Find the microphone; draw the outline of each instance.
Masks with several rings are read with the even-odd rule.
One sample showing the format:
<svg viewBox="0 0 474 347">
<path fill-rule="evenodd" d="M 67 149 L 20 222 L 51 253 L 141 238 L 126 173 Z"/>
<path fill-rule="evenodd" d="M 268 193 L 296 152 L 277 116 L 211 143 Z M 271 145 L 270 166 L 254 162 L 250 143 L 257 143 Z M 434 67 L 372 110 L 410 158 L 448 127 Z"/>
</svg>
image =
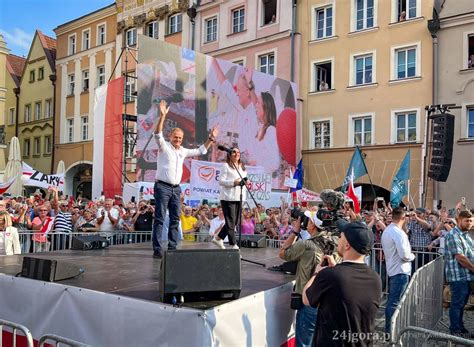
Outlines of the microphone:
<svg viewBox="0 0 474 347">
<path fill-rule="evenodd" d="M 181 93 L 175 93 L 171 95 L 164 97 L 158 97 L 153 100 L 153 103 L 158 104 L 162 101 L 160 100 L 165 100 L 167 104 L 174 103 L 178 103 L 184 100 L 184 99 Z"/>
<path fill-rule="evenodd" d="M 232 149 L 226 147 L 222 145 L 218 145 L 218 147 L 217 147 L 219 150 L 227 152 L 229 154 L 233 153 L 232 152 Z"/>
</svg>

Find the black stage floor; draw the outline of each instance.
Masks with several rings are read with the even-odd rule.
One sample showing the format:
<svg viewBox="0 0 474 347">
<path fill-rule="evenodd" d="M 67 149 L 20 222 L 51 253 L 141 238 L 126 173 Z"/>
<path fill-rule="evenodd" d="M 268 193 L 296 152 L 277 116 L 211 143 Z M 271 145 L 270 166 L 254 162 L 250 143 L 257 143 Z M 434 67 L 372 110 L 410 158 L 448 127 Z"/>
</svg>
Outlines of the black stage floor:
<svg viewBox="0 0 474 347">
<path fill-rule="evenodd" d="M 56 283 L 140 299 L 159 302 L 159 294 L 160 260 L 152 257 L 152 250 L 151 243 L 142 243 L 117 246 L 113 246 L 102 250 L 76 251 L 71 250 L 30 254 L 26 256 L 60 260 L 71 262 L 84 269 L 84 273 L 74 278 L 60 281 Z M 266 269 L 269 267 L 281 264 L 282 260 L 278 259 L 278 248 L 261 248 L 255 249 L 241 248 L 241 256 L 245 259 L 263 263 L 268 267 L 266 268 L 242 260 L 242 286 L 241 297 L 247 296 L 282 285 L 293 280 L 294 276 L 286 275 L 280 272 L 273 272 Z M 22 256 L 0 256 L 0 273 L 15 275 L 21 271 Z M 205 309 L 220 305 L 226 301 L 185 303 L 184 306 L 200 309 Z M 183 242 L 178 249 L 196 248 L 200 249 L 217 248 L 212 243 L 201 243 Z"/>
</svg>

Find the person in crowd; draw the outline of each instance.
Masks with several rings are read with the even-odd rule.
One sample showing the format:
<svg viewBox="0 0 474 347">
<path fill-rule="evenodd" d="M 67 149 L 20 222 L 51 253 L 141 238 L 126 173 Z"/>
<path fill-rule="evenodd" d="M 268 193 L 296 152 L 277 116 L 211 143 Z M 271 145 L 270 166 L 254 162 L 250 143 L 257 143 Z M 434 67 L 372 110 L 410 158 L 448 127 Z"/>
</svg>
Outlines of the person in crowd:
<svg viewBox="0 0 474 347">
<path fill-rule="evenodd" d="M 226 161 L 221 170 L 219 175 L 220 195 L 220 201 L 225 220 L 225 225 L 221 230 L 218 235 L 213 238 L 212 242 L 216 244 L 219 248 L 225 249 L 223 240 L 228 236 L 230 246 L 234 249 L 238 249 L 235 236 L 235 229 L 239 224 L 242 208 L 240 197 L 242 194 L 242 201 L 246 201 L 247 193 L 247 188 L 245 186 L 247 180 L 247 174 L 245 166 L 241 160 L 239 147 L 233 147 L 226 157 Z"/>
<path fill-rule="evenodd" d="M 281 218 L 281 222 L 278 228 L 278 239 L 283 240 L 287 239 L 293 230 L 293 227 L 291 223 L 290 225 L 290 216 L 289 214 L 285 212 L 282 216 Z"/>
<path fill-rule="evenodd" d="M 104 207 L 97 211 L 97 223 L 99 227 L 99 231 L 101 232 L 101 236 L 105 237 L 112 241 L 115 230 L 118 223 L 120 214 L 118 209 L 113 206 L 113 199 L 107 198 L 109 199 L 105 199 Z"/>
<path fill-rule="evenodd" d="M 35 233 L 32 237 L 34 244 L 33 250 L 36 252 L 46 252 L 50 250 L 50 243 L 47 238 L 47 234 L 51 231 L 53 224 L 54 219 L 52 217 L 48 216 L 49 210 L 48 204 L 44 203 L 44 204 L 39 206 L 39 216 L 34 218 L 32 222 L 32 228 Z"/>
<path fill-rule="evenodd" d="M 12 226 L 12 222 L 10 214 L 6 211 L 0 211 L 0 255 L 8 255 L 21 254 L 21 247 L 19 239 L 19 235 L 17 229 Z"/>
<path fill-rule="evenodd" d="M 209 217 L 209 210 L 208 206 L 205 204 L 198 208 L 196 215 L 196 217 L 198 220 L 198 227 L 197 231 L 201 234 L 198 237 L 198 242 L 208 242 L 209 240 L 209 232 L 211 220 L 210 222 Z"/>
<path fill-rule="evenodd" d="M 337 238 L 330 236 L 320 229 L 323 222 L 317 218 L 317 213 L 313 211 L 305 211 L 304 215 L 310 219 L 307 226 L 307 232 L 312 236 L 307 240 L 297 240 L 301 231 L 301 219 L 299 218 L 292 223 L 294 229 L 288 238 L 283 243 L 279 252 L 279 257 L 286 261 L 297 261 L 296 280 L 294 291 L 292 295 L 292 308 L 297 310 L 296 315 L 295 337 L 296 341 L 295 344 L 297 347 L 306 346 L 311 346 L 313 340 L 313 336 L 317 319 L 317 308 L 304 305 L 302 297 L 304 287 L 311 277 L 317 264 L 319 264 L 324 255 L 326 245 L 332 244 L 334 248 L 337 243 Z"/>
<path fill-rule="evenodd" d="M 77 228 L 78 233 L 79 232 L 95 232 L 99 230 L 99 227 L 97 223 L 97 218 L 95 217 L 95 213 L 90 209 L 85 209 L 82 217 Z"/>
<path fill-rule="evenodd" d="M 58 232 L 63 233 L 71 233 L 73 230 L 72 220 L 72 216 L 68 209 L 68 202 L 65 200 L 61 200 L 58 204 L 59 208 L 54 219 L 53 226 L 53 231 L 54 233 Z M 59 235 L 59 240 L 56 236 L 56 239 L 52 246 L 56 249 L 66 249 L 68 245 L 68 239 L 70 238 L 65 235 Z"/>
<path fill-rule="evenodd" d="M 243 209 L 242 218 L 242 232 L 241 230 L 242 235 L 250 235 L 255 233 L 255 220 L 252 213 L 252 210 L 248 208 Z"/>
<path fill-rule="evenodd" d="M 19 210 L 12 219 L 14 228 L 16 227 L 20 235 L 21 253 L 29 253 L 31 245 L 31 227 L 32 229 L 31 212 L 32 210 L 27 203 L 18 204 L 16 205 L 20 205 Z M 18 206 L 14 209 L 18 210 Z"/>
<path fill-rule="evenodd" d="M 198 230 L 199 226 L 198 219 L 192 215 L 192 207 L 188 206 L 184 206 L 183 211 L 180 218 L 181 223 L 185 241 L 195 241 L 195 236 L 192 234 L 194 233 Z"/>
<path fill-rule="evenodd" d="M 391 319 L 393 314 L 400 301 L 402 296 L 408 285 L 412 267 L 411 262 L 416 258 L 412 252 L 409 240 L 407 235 L 403 229 L 404 223 L 406 222 L 405 211 L 401 208 L 395 208 L 392 213 L 392 223 L 386 228 L 382 234 L 381 241 L 386 263 L 386 268 L 389 279 L 389 292 L 385 312 L 385 332 L 390 333 Z"/>
<path fill-rule="evenodd" d="M 444 255 L 445 255 L 445 277 L 450 287 L 451 293 L 451 302 L 449 310 L 450 326 L 449 327 L 451 334 L 460 335 L 467 338 L 472 338 L 473 336 L 466 328 L 463 321 L 464 306 L 467 304 L 471 290 L 470 284 L 474 279 L 474 241 L 469 233 L 474 225 L 473 214 L 468 210 L 464 210 L 459 212 L 457 219 L 457 225 L 446 235 Z"/>
<path fill-rule="evenodd" d="M 133 222 L 133 230 L 138 231 L 151 231 L 153 227 L 153 216 L 155 212 L 152 205 L 147 204 L 146 200 L 142 200 L 138 202 L 138 207 L 133 217 L 132 224 Z"/>
<path fill-rule="evenodd" d="M 415 265 L 412 270 L 412 273 L 417 269 L 430 261 L 430 255 L 426 252 L 430 252 L 427 248 L 431 242 L 432 236 L 431 229 L 431 225 L 424 219 L 425 209 L 419 208 L 414 211 L 410 211 L 409 220 L 407 226 L 409 233 L 409 238 L 411 247 L 413 251 L 418 252 L 417 255 Z"/>
<path fill-rule="evenodd" d="M 371 252 L 373 241 L 373 233 L 362 222 L 358 221 L 349 223 L 341 221 L 339 229 L 341 233 L 337 246 L 337 252 L 344 261 L 337 266 L 333 257 L 329 255 L 322 257 L 328 261 L 327 268 L 318 264 L 315 272 L 303 289 L 303 303 L 318 309 L 315 332 L 313 340 L 313 346 L 346 346 L 353 345 L 352 336 L 357 335 L 360 340 L 356 345 L 370 345 L 375 328 L 375 321 L 382 296 L 382 287 L 381 280 L 377 273 L 365 264 L 364 257 Z"/>
<path fill-rule="evenodd" d="M 181 189 L 179 185 L 182 177 L 184 159 L 188 157 L 192 157 L 206 154 L 208 149 L 218 134 L 217 128 L 213 128 L 210 133 L 206 142 L 197 149 L 188 149 L 181 146 L 184 133 L 182 129 L 175 128 L 171 131 L 170 138 L 170 142 L 165 141 L 163 134 L 164 123 L 169 111 L 166 101 L 162 100 L 159 105 L 160 113 L 160 118 L 154 132 L 155 140 L 158 146 L 159 152 L 157 159 L 157 168 L 154 189 L 154 197 L 157 205 L 155 207 L 153 229 L 153 257 L 162 258 L 162 250 L 161 245 L 163 225 L 167 209 L 169 212 L 169 216 L 170 220 L 168 234 L 168 249 L 176 249 L 178 237 L 178 227 L 180 219 Z"/>
<path fill-rule="evenodd" d="M 209 232 L 210 236 L 213 238 L 217 236 L 225 225 L 225 221 L 224 214 L 222 208 L 223 207 L 218 206 L 216 210 L 217 210 L 217 216 L 211 220 Z M 224 238 L 224 242 L 226 241 Z"/>
<path fill-rule="evenodd" d="M 261 233 L 272 239 L 278 239 L 278 228 L 272 221 L 271 217 L 270 217 L 263 219 L 263 231 L 262 229 Z"/>
<path fill-rule="evenodd" d="M 134 231 L 134 226 L 133 217 L 129 209 L 125 208 L 123 213 L 120 217 L 120 219 L 118 223 L 118 230 L 123 231 L 130 232 Z"/>
</svg>

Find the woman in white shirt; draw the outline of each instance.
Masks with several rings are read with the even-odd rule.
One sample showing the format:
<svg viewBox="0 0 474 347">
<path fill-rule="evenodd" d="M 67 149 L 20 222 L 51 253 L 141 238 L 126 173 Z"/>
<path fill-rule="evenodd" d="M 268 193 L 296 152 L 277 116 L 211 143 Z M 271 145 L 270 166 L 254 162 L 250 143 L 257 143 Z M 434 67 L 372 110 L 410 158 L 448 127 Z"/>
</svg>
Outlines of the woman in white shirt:
<svg viewBox="0 0 474 347">
<path fill-rule="evenodd" d="M 242 191 L 242 201 L 246 201 L 246 191 L 244 186 L 247 180 L 247 173 L 244 165 L 240 159 L 240 150 L 234 146 L 226 157 L 226 161 L 219 175 L 220 194 L 221 206 L 224 214 L 225 224 L 219 233 L 213 238 L 213 242 L 221 248 L 225 249 L 223 241 L 228 235 L 229 244 L 234 249 L 238 249 L 235 240 L 235 229 L 241 215 L 240 195 Z"/>
<path fill-rule="evenodd" d="M 21 254 L 21 248 L 19 240 L 19 236 L 18 232 L 16 228 L 12 226 L 12 221 L 9 213 L 5 211 L 0 211 L 0 255 L 6 255 Z"/>
</svg>

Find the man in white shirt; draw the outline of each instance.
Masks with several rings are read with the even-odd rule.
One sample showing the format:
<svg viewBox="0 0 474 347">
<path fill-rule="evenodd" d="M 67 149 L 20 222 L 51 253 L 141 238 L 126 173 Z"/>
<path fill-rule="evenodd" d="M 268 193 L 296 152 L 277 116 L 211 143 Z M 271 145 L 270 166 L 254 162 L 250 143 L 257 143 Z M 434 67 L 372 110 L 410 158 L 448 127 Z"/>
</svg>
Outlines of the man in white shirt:
<svg viewBox="0 0 474 347">
<path fill-rule="evenodd" d="M 104 207 L 99 209 L 97 212 L 97 223 L 99 226 L 100 235 L 109 239 L 111 239 L 119 221 L 119 213 L 118 209 L 113 206 L 113 199 L 106 199 L 104 203 Z"/>
<path fill-rule="evenodd" d="M 185 158 L 206 154 L 208 149 L 218 133 L 217 127 L 212 129 L 205 143 L 196 149 L 188 149 L 181 146 L 184 134 L 182 129 L 178 128 L 174 128 L 171 132 L 169 142 L 164 140 L 163 133 L 164 122 L 169 111 L 166 101 L 162 100 L 159 105 L 160 111 L 160 118 L 154 132 L 155 140 L 158 145 L 159 153 L 157 159 L 157 168 L 154 189 L 154 197 L 156 203 L 153 226 L 153 241 L 154 257 L 161 258 L 162 254 L 161 244 L 164 219 L 166 214 L 166 210 L 169 210 L 170 220 L 168 234 L 168 249 L 176 249 L 178 238 L 178 228 L 180 219 L 181 201 L 180 202 L 181 191 L 180 184 L 183 171 L 183 165 Z"/>
<path fill-rule="evenodd" d="M 411 272 L 411 262 L 416 258 L 412 252 L 409 240 L 407 234 L 403 231 L 403 226 L 406 221 L 405 212 L 402 208 L 395 208 L 392 212 L 392 223 L 383 231 L 381 239 L 382 247 L 384 252 L 386 263 L 386 269 L 389 279 L 389 293 L 386 305 L 385 316 L 385 331 L 390 333 L 391 318 L 400 301 L 402 296 L 408 285 Z"/>
</svg>

